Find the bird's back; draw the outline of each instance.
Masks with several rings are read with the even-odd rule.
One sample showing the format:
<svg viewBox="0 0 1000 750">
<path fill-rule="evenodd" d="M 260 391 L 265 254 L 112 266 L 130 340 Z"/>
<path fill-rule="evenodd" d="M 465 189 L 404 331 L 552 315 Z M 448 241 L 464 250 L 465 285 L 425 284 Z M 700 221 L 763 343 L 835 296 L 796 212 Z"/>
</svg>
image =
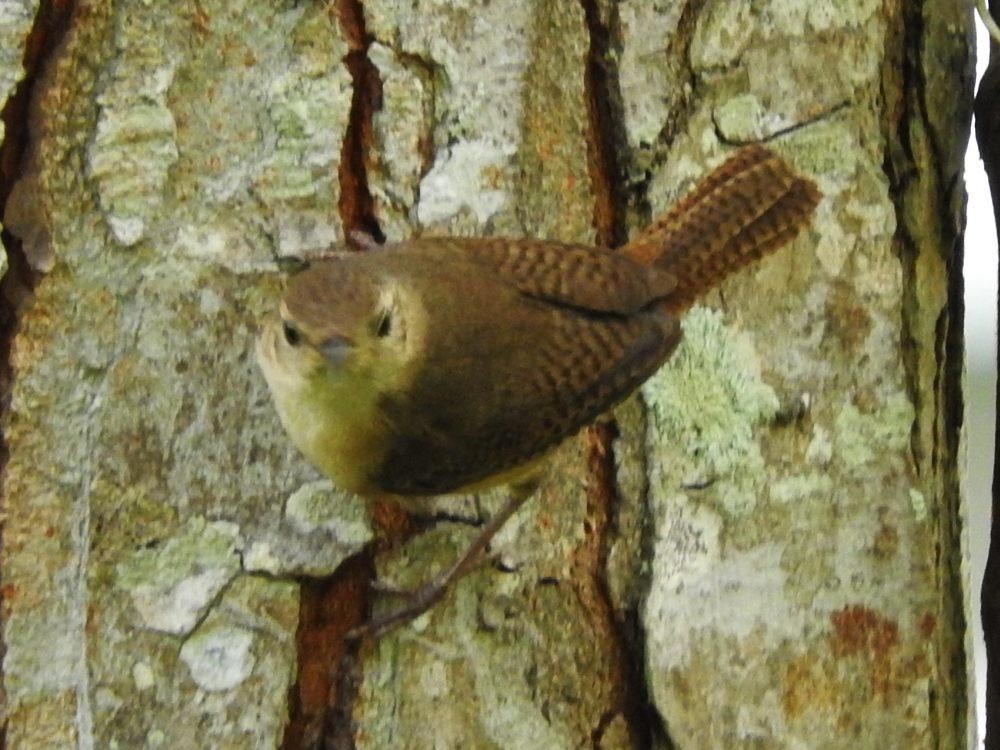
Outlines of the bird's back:
<svg viewBox="0 0 1000 750">
<path fill-rule="evenodd" d="M 648 269 L 601 249 L 536 242 L 507 245 L 505 240 L 441 240 L 413 241 L 381 252 L 398 254 L 411 289 L 420 290 L 420 303 L 427 307 L 422 354 L 414 361 L 406 390 L 384 394 L 379 406 L 392 437 L 374 482 L 385 491 L 402 495 L 426 495 L 453 492 L 504 474 L 551 449 L 629 395 L 657 369 L 680 339 L 677 319 L 657 309 L 656 302 L 671 285 L 667 279 L 648 279 Z M 576 284 L 560 281 L 560 272 L 546 266 L 564 263 L 571 252 L 580 255 L 562 275 L 578 275 Z M 549 280 L 526 291 L 515 270 L 531 266 L 527 278 Z"/>
</svg>

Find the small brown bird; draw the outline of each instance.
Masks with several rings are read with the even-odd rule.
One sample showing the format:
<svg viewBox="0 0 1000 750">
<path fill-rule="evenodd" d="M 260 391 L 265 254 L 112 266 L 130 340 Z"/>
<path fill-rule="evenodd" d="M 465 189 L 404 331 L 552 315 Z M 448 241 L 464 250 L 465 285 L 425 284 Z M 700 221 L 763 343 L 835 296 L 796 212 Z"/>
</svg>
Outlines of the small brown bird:
<svg viewBox="0 0 1000 750">
<path fill-rule="evenodd" d="M 679 313 L 735 270 L 790 241 L 809 220 L 820 197 L 814 183 L 795 174 L 780 158 L 762 146 L 744 147 L 697 185 L 682 201 L 621 250 L 527 239 L 425 238 L 370 249 L 367 253 L 333 253 L 313 262 L 291 280 L 280 307 L 280 320 L 265 325 L 256 352 L 287 433 L 310 461 L 344 489 L 364 497 L 397 499 L 470 492 L 502 484 L 511 486 L 510 500 L 450 569 L 409 595 L 409 606 L 366 627 L 365 632 L 382 633 L 426 610 L 443 595 L 449 583 L 468 570 L 503 523 L 533 491 L 541 462 L 550 451 L 632 393 L 665 362 L 680 340 Z"/>
</svg>

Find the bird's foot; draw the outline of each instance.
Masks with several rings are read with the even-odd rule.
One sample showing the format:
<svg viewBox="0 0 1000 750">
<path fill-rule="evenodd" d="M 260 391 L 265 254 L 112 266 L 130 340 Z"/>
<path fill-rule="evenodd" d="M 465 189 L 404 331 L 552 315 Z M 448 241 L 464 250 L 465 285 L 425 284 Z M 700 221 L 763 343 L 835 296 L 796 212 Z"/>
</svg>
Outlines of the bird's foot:
<svg viewBox="0 0 1000 750">
<path fill-rule="evenodd" d="M 448 588 L 451 578 L 447 576 L 438 576 L 416 587 L 400 587 L 390 583 L 378 580 L 372 581 L 369 587 L 375 592 L 405 601 L 404 605 L 398 609 L 387 614 L 375 617 L 348 632 L 347 638 L 353 640 L 368 636 L 379 638 L 398 627 L 411 621 L 428 610 L 442 599 Z"/>
</svg>

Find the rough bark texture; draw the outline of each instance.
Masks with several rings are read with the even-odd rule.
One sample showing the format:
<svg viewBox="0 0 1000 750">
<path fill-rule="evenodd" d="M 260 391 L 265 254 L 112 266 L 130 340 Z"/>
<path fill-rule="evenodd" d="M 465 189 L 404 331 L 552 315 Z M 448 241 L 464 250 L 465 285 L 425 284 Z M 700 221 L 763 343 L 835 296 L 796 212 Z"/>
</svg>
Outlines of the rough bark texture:
<svg viewBox="0 0 1000 750">
<path fill-rule="evenodd" d="M 78 1 L 66 27 L 29 60 L 30 101 L 14 130 L 27 135 L 5 179 L 4 242 L 33 299 L 5 295 L 13 383 L 5 416 L 3 579 L 7 747 L 420 748 L 960 748 L 968 733 L 958 487 L 961 169 L 969 112 L 971 11 L 952 0 L 732 1 L 521 0 L 159 3 Z M 321 483 L 283 437 L 251 355 L 256 323 L 272 310 L 280 284 L 275 260 L 323 250 L 357 227 L 395 239 L 418 234 L 508 234 L 616 244 L 679 196 L 736 144 L 764 140 L 823 189 L 815 224 L 790 247 L 733 280 L 688 315 L 681 351 L 610 422 L 561 448 L 541 490 L 496 539 L 493 558 L 430 613 L 378 643 L 345 650 L 341 634 L 369 603 L 362 585 L 371 559 L 355 555 L 372 537 L 362 506 Z M 399 583 L 418 582 L 451 559 L 498 496 L 428 503 L 448 519 L 376 556 L 378 574 Z M 12 95 L 31 32 L 32 4 L 0 0 L 0 98 Z"/>
<path fill-rule="evenodd" d="M 987 674 L 985 694 L 986 726 L 985 749 L 1000 750 L 1000 470 L 1000 438 L 995 443 L 995 452 L 989 551 L 985 567 L 981 595 L 981 611 L 987 660 Z M 998 235 L 1000 238 L 1000 60 L 996 40 L 991 43 L 989 64 L 979 85 L 975 103 L 976 137 L 990 186 Z M 992 1 L 990 11 L 994 18 L 1000 17 L 1000 5 Z M 1000 429 L 1000 418 L 995 423 Z"/>
</svg>

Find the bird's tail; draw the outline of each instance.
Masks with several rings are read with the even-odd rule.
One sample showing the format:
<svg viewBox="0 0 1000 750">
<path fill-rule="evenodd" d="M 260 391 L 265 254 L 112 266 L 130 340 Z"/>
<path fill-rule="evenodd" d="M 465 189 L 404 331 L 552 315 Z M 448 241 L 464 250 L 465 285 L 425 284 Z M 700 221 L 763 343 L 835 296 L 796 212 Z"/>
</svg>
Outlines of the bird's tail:
<svg viewBox="0 0 1000 750">
<path fill-rule="evenodd" d="M 735 271 L 791 241 L 811 217 L 822 194 L 813 182 L 796 174 L 782 159 L 763 146 L 753 145 L 742 148 L 698 184 L 694 190 L 620 250 L 640 263 L 656 266 L 671 273 L 678 283 L 667 301 L 668 310 L 679 313 Z"/>
</svg>

